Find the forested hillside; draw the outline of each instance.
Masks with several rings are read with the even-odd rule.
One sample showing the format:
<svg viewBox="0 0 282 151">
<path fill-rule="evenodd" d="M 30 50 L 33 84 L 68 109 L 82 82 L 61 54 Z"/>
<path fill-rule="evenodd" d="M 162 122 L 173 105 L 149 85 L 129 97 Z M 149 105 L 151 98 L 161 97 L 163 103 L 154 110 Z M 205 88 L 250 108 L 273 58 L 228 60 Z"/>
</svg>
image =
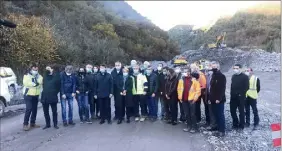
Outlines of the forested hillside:
<svg viewBox="0 0 282 151">
<path fill-rule="evenodd" d="M 101 2 L 89 1 L 14 1 L 6 2 L 0 1 L 1 8 L 0 13 L 1 18 L 8 19 L 18 24 L 17 29 L 12 29 L 4 28 L 0 30 L 1 39 L 0 43 L 1 55 L 1 66 L 9 66 L 16 69 L 20 72 L 27 67 L 29 63 L 35 61 L 39 62 L 42 67 L 47 64 L 53 62 L 53 63 L 81 65 L 86 63 L 99 64 L 103 63 L 108 64 L 113 64 L 117 59 L 128 64 L 130 59 L 137 59 L 141 61 L 148 60 L 169 60 L 178 53 L 178 49 L 175 43 L 170 40 L 167 33 L 151 23 L 142 23 L 122 18 L 115 14 L 115 11 L 111 12 L 106 10 Z"/>
<path fill-rule="evenodd" d="M 220 18 L 211 28 L 206 31 L 201 30 L 201 29 L 194 31 L 188 28 L 184 29 L 177 26 L 169 31 L 171 39 L 178 41 L 180 46 L 183 51 L 191 49 L 197 49 L 201 46 L 206 43 L 214 43 L 216 39 L 214 38 L 226 31 L 226 43 L 228 47 L 257 48 L 263 49 L 270 52 L 281 52 L 281 27 L 280 2 L 268 2 L 243 10 L 238 11 L 236 14 L 230 17 Z"/>
</svg>

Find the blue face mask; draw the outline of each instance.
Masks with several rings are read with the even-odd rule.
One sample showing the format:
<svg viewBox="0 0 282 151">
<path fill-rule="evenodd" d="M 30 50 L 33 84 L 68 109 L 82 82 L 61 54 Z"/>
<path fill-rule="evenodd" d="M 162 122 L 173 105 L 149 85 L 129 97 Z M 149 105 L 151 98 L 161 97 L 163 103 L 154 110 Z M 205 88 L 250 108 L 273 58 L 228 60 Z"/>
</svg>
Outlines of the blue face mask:
<svg viewBox="0 0 282 151">
<path fill-rule="evenodd" d="M 128 73 L 124 72 L 123 75 L 125 77 L 129 76 L 128 75 Z"/>
</svg>

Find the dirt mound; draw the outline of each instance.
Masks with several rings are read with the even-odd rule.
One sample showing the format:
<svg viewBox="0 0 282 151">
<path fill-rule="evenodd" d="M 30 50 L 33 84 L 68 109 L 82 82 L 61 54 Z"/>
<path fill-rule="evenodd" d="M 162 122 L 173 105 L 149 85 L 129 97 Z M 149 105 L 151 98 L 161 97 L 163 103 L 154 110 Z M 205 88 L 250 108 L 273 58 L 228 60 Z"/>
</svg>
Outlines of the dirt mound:
<svg viewBox="0 0 282 151">
<path fill-rule="evenodd" d="M 244 51 L 240 49 L 224 48 L 226 49 L 205 50 L 207 49 L 192 50 L 188 50 L 183 53 L 182 54 L 175 57 L 183 56 L 186 57 L 189 62 L 189 63 L 202 59 L 218 61 L 221 65 L 221 69 L 224 73 L 225 72 L 229 71 L 234 64 L 238 63 L 244 66 L 248 66 L 252 68 L 256 71 L 276 72 L 280 72 L 280 63 L 281 53 L 271 53 L 264 51 L 260 49 L 252 49 L 248 51 Z"/>
</svg>

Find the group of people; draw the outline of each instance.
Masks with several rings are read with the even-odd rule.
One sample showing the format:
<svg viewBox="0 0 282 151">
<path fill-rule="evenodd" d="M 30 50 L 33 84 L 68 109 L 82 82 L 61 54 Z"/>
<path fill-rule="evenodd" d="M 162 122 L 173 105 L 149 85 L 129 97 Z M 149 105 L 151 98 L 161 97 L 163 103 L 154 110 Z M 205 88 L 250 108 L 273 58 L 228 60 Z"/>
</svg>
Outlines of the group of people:
<svg viewBox="0 0 282 151">
<path fill-rule="evenodd" d="M 113 70 L 109 74 L 105 65 L 93 66 L 89 64 L 84 67 L 79 68 L 77 73 L 73 72 L 73 67 L 68 65 L 61 73 L 56 65 L 47 66 L 43 78 L 38 72 L 38 66 L 35 64 L 31 65 L 30 70 L 23 78 L 24 92 L 24 96 L 26 104 L 26 109 L 23 126 L 26 131 L 40 126 L 35 123 L 36 119 L 37 109 L 40 93 L 46 124 L 43 129 L 51 128 L 49 110 L 51 105 L 54 128 L 58 129 L 57 109 L 58 93 L 61 103 L 63 126 L 76 125 L 73 121 L 73 100 L 77 100 L 79 112 L 80 122 L 91 124 L 93 119 L 99 119 L 101 125 L 107 121 L 111 125 L 111 100 L 114 99 L 114 118 L 119 125 L 124 121 L 130 124 L 132 117 L 136 121 L 142 122 L 146 120 L 155 121 L 159 118 L 169 124 L 176 125 L 180 122 L 187 124 L 182 131 L 193 133 L 197 132 L 198 124 L 201 120 L 201 103 L 204 103 L 205 121 L 205 125 L 209 131 L 218 131 L 217 136 L 225 136 L 225 126 L 224 105 L 226 101 L 225 93 L 226 87 L 226 77 L 220 70 L 220 66 L 218 62 L 212 62 L 206 61 L 203 69 L 200 69 L 198 63 L 193 63 L 184 67 L 177 66 L 173 68 L 166 67 L 160 62 L 155 71 L 147 60 L 142 64 L 138 64 L 136 60 L 132 60 L 130 66 L 122 66 L 121 62 L 116 62 Z M 232 78 L 231 89 L 230 110 L 233 122 L 233 129 L 242 129 L 246 126 L 250 126 L 250 108 L 251 106 L 254 114 L 254 129 L 259 125 L 259 118 L 256 104 L 260 87 L 260 81 L 253 73 L 252 69 L 248 68 L 244 71 L 240 64 L 235 64 Z M 239 121 L 237 115 L 237 108 L 239 111 Z M 67 105 L 68 107 L 68 117 L 67 114 Z M 159 111 L 159 103 L 161 107 Z"/>
</svg>

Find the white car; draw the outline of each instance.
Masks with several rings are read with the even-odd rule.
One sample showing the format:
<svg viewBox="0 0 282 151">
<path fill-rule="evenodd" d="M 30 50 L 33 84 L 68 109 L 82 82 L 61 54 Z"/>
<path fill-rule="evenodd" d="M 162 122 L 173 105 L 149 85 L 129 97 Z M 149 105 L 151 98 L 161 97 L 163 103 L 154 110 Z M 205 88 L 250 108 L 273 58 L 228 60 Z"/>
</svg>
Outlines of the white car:
<svg viewBox="0 0 282 151">
<path fill-rule="evenodd" d="M 0 117 L 3 116 L 5 107 L 7 106 L 8 102 L 10 102 L 13 97 L 15 96 L 17 88 L 17 78 L 12 69 L 7 67 L 0 67 Z"/>
</svg>

